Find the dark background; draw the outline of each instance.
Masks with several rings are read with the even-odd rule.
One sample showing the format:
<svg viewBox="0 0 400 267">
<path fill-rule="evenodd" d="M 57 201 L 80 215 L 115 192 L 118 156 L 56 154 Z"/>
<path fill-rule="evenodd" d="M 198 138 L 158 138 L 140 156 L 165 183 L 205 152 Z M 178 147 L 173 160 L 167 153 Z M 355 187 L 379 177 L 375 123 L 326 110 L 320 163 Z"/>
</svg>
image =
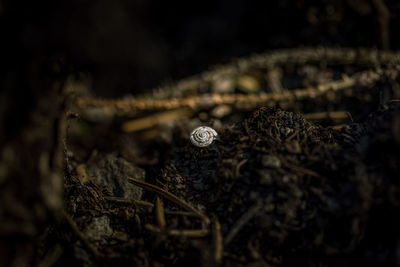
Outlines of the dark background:
<svg viewBox="0 0 400 267">
<path fill-rule="evenodd" d="M 380 1 L 372 0 L 303 0 L 283 1 L 210 0 L 196 1 L 126 0 L 94 0 L 44 1 L 0 0 L 0 29 L 2 33 L 2 75 L 6 74 L 6 81 L 32 60 L 41 60 L 53 57 L 62 57 L 68 64 L 67 73 L 89 73 L 93 79 L 93 89 L 98 96 L 116 97 L 141 92 L 167 82 L 200 72 L 215 64 L 229 62 L 232 58 L 245 56 L 271 49 L 305 46 L 344 46 L 357 47 L 361 46 L 398 49 L 400 43 L 399 26 L 399 17 L 400 3 L 395 0 Z M 390 12 L 389 35 L 389 43 L 385 45 L 382 41 L 377 2 L 385 3 Z"/>
</svg>

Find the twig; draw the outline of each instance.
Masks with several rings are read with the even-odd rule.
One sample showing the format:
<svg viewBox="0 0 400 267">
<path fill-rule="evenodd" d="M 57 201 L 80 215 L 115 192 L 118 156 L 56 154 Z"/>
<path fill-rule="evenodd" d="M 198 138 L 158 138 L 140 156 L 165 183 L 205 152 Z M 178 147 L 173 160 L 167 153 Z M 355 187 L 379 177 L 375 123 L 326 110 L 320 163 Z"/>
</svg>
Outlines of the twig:
<svg viewBox="0 0 400 267">
<path fill-rule="evenodd" d="M 287 49 L 277 50 L 255 55 L 247 58 L 238 59 L 237 61 L 227 65 L 216 66 L 213 69 L 177 82 L 157 89 L 151 93 L 135 99 L 113 100 L 106 100 L 87 98 L 77 98 L 76 102 L 78 107 L 82 108 L 91 107 L 103 108 L 108 112 L 127 114 L 134 113 L 141 110 L 170 110 L 181 107 L 198 107 L 196 101 L 205 102 L 212 100 L 215 102 L 205 104 L 231 103 L 239 100 L 246 101 L 250 100 L 245 96 L 241 98 L 236 95 L 230 95 L 221 98 L 221 95 L 209 96 L 204 98 L 198 97 L 197 98 L 189 97 L 182 103 L 182 95 L 192 94 L 199 95 L 198 88 L 210 88 L 215 81 L 215 77 L 222 77 L 228 74 L 235 76 L 250 69 L 257 68 L 267 68 L 271 69 L 277 66 L 289 63 L 300 64 L 326 62 L 330 64 L 335 64 L 348 65 L 352 64 L 363 65 L 367 67 L 372 67 L 378 65 L 382 65 L 400 64 L 400 53 L 385 51 L 378 51 L 373 49 L 331 48 L 313 48 Z M 265 101 L 276 101 L 275 94 L 264 94 L 264 98 L 259 101 L 265 104 Z M 304 92 L 303 97 L 311 93 L 308 89 L 297 89 Z"/>
<path fill-rule="evenodd" d="M 70 216 L 64 211 L 63 210 L 62 214 L 68 224 L 69 225 L 76 236 L 82 243 L 85 248 L 97 259 L 101 258 L 101 256 L 99 252 L 97 250 L 88 240 L 82 232 L 81 232 L 76 224 Z"/>
<path fill-rule="evenodd" d="M 216 77 L 223 77 L 227 75 L 236 76 L 249 70 L 257 68 L 264 69 L 266 68 L 271 69 L 288 64 L 301 64 L 325 62 L 329 64 L 333 64 L 348 65 L 352 64 L 363 65 L 368 67 L 393 63 L 400 64 L 400 53 L 385 51 L 379 51 L 372 49 L 359 48 L 361 49 L 345 48 L 307 47 L 305 48 L 285 49 L 269 51 L 261 54 L 256 54 L 250 57 L 237 59 L 230 64 L 214 66 L 211 70 L 202 73 L 179 81 L 175 83 L 166 85 L 157 89 L 152 93 L 146 96 L 155 99 L 178 98 L 185 94 L 196 93 L 199 88 L 209 88 L 215 81 Z"/>
<path fill-rule="evenodd" d="M 146 224 L 145 227 L 148 230 L 157 233 L 164 233 L 170 236 L 188 237 L 197 238 L 204 237 L 210 234 L 208 229 L 185 229 L 181 230 L 175 229 L 161 229 L 155 226 L 150 224 Z"/>
<path fill-rule="evenodd" d="M 233 239 L 237 234 L 259 211 L 261 209 L 262 205 L 262 201 L 258 201 L 244 213 L 235 224 L 229 232 L 225 239 L 224 245 L 227 246 Z"/>
<path fill-rule="evenodd" d="M 161 229 L 165 228 L 166 227 L 166 223 L 164 211 L 164 207 L 162 199 L 158 196 L 156 196 L 155 208 L 156 218 L 158 225 Z"/>
<path fill-rule="evenodd" d="M 210 94 L 196 95 L 183 98 L 161 99 L 140 98 L 124 99 L 113 99 L 77 98 L 77 105 L 82 108 L 90 107 L 107 108 L 111 107 L 123 112 L 153 110 L 185 108 L 190 108 L 194 109 L 203 108 L 207 108 L 218 105 L 235 105 L 239 108 L 246 107 L 250 107 L 271 104 L 278 102 L 299 100 L 309 98 L 314 98 L 329 92 L 334 92 L 349 88 L 355 85 L 362 75 L 369 72 L 359 72 L 350 77 L 346 77 L 337 81 L 333 81 L 318 85 L 316 88 L 288 90 L 278 93 L 270 93 L 250 94 L 246 95 L 242 94 Z M 375 80 L 371 78 L 369 82 L 374 84 Z"/>
<path fill-rule="evenodd" d="M 208 223 L 210 222 L 210 219 L 204 214 L 198 210 L 188 203 L 169 192 L 159 187 L 145 182 L 134 178 L 128 178 L 128 182 L 129 181 L 135 185 L 143 188 L 156 193 L 167 199 L 184 208 L 189 211 L 193 212 L 194 213 L 205 222 Z"/>
</svg>

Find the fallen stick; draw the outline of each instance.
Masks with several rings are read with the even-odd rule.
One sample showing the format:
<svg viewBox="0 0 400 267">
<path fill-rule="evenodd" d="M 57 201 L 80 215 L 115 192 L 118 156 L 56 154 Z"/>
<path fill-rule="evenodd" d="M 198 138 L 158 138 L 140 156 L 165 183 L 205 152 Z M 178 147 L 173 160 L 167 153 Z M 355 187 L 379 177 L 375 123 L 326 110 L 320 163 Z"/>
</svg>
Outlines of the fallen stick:
<svg viewBox="0 0 400 267">
<path fill-rule="evenodd" d="M 279 93 L 241 94 L 206 94 L 190 96 L 182 98 L 159 99 L 143 98 L 119 99 L 77 98 L 76 102 L 79 108 L 111 108 L 120 113 L 128 113 L 134 111 L 142 111 L 171 110 L 181 108 L 187 108 L 196 109 L 209 108 L 218 105 L 234 105 L 238 108 L 259 106 L 274 103 L 299 100 L 316 97 L 331 92 L 337 92 L 355 86 L 364 76 L 369 74 L 369 71 L 356 73 L 350 77 L 345 77 L 339 80 L 324 83 L 312 88 L 288 90 Z M 376 75 L 363 80 L 363 86 L 367 85 L 374 84 L 380 76 Z"/>
</svg>

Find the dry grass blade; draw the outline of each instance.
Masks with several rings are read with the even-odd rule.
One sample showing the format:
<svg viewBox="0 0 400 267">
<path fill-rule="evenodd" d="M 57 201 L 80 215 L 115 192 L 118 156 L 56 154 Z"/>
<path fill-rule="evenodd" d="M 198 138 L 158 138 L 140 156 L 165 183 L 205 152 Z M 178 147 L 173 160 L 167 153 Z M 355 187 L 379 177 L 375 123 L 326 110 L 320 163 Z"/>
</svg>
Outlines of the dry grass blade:
<svg viewBox="0 0 400 267">
<path fill-rule="evenodd" d="M 155 208 L 156 218 L 157 222 L 159 227 L 162 229 L 166 227 L 166 223 L 164 209 L 164 205 L 162 199 L 158 196 L 157 195 L 156 200 Z"/>
<path fill-rule="evenodd" d="M 216 262 L 219 263 L 222 261 L 223 251 L 223 239 L 221 231 L 221 226 L 219 221 L 218 218 L 215 217 L 213 230 L 214 248 L 214 257 Z"/>
<path fill-rule="evenodd" d="M 210 219 L 204 214 L 198 210 L 188 203 L 169 192 L 159 187 L 145 182 L 134 178 L 128 178 L 129 182 L 130 182 L 135 185 L 143 188 L 150 191 L 154 192 L 167 199 L 184 208 L 185 209 L 194 213 L 206 223 L 210 223 Z"/>
</svg>

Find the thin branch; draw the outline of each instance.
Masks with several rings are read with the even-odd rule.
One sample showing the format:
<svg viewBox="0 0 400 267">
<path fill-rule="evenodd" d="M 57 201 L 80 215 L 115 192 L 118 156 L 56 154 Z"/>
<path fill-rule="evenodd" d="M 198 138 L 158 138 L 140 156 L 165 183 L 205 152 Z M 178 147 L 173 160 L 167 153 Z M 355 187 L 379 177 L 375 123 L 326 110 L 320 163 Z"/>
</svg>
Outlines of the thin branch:
<svg viewBox="0 0 400 267">
<path fill-rule="evenodd" d="M 308 98 L 313 98 L 331 92 L 335 92 L 350 88 L 357 84 L 359 80 L 368 75 L 369 71 L 357 73 L 350 77 L 345 77 L 341 80 L 333 81 L 321 84 L 314 88 L 289 90 L 278 93 L 270 93 L 250 94 L 246 95 L 242 94 L 207 94 L 190 96 L 182 98 L 160 99 L 143 98 L 121 99 L 107 99 L 85 98 L 77 98 L 77 105 L 81 108 L 93 107 L 102 108 L 113 108 L 123 113 L 127 113 L 133 111 L 166 110 L 182 108 L 190 108 L 194 109 L 209 108 L 218 105 L 234 105 L 239 108 L 251 107 L 277 103 L 280 102 L 300 100 Z M 364 86 L 366 82 L 371 84 L 375 83 L 379 76 L 372 77 L 367 81 L 363 80 Z"/>
</svg>

